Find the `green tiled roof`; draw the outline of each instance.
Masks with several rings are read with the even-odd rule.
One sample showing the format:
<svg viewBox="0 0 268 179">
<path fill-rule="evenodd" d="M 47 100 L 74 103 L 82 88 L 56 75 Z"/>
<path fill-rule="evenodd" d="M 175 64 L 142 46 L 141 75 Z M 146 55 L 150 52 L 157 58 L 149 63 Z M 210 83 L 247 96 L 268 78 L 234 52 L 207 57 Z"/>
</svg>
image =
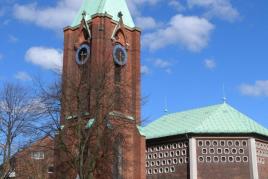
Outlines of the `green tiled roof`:
<svg viewBox="0 0 268 179">
<path fill-rule="evenodd" d="M 72 27 L 79 25 L 82 19 L 82 15 L 83 11 L 86 11 L 87 14 L 85 18 L 86 20 L 90 20 L 94 14 L 102 14 L 106 13 L 109 15 L 111 15 L 113 20 L 118 21 L 119 21 L 118 13 L 121 12 L 122 12 L 123 16 L 123 21 L 125 25 L 131 28 L 133 28 L 136 26 L 135 25 L 131 16 L 130 12 L 128 8 L 125 0 L 84 0 L 82 5 L 80 9 L 71 26 Z"/>
<path fill-rule="evenodd" d="M 224 104 L 216 105 L 177 113 L 166 115 L 151 123 L 143 128 L 143 132 L 146 134 L 146 138 L 149 139 L 158 138 L 189 133 L 198 134 L 249 134 L 253 133 L 268 136 L 268 130 L 257 123 L 253 120 L 238 111 L 229 105 L 225 103 Z"/>
</svg>

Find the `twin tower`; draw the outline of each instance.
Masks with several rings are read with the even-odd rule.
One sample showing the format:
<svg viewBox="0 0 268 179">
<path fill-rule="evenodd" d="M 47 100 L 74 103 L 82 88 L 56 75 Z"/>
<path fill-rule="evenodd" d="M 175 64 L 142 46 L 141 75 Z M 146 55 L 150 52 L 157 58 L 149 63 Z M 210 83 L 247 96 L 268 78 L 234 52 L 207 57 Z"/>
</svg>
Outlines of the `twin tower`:
<svg viewBox="0 0 268 179">
<path fill-rule="evenodd" d="M 113 145 L 118 142 L 114 138 L 121 136 L 120 146 L 111 147 L 111 150 L 116 149 L 115 155 L 110 163 L 111 175 L 106 176 L 99 173 L 97 169 L 93 172 L 94 178 L 139 179 L 145 179 L 145 137 L 140 133 L 139 128 L 141 121 L 141 115 L 140 104 L 141 100 L 140 83 L 140 38 L 141 32 L 134 24 L 125 0 L 84 0 L 79 12 L 75 18 L 71 26 L 64 29 L 64 57 L 62 83 L 62 104 L 61 127 L 62 125 L 61 137 L 65 144 L 68 143 L 70 148 L 75 148 L 72 152 L 80 153 L 76 150 L 81 149 L 83 141 L 77 141 L 80 134 L 71 127 L 75 124 L 79 125 L 78 119 L 84 119 L 86 130 L 95 130 L 97 135 L 88 139 L 86 135 L 82 137 L 89 143 L 87 153 L 91 150 L 90 146 L 96 146 L 100 143 L 105 144 L 102 147 L 109 145 Z M 56 162 L 57 178 L 74 178 L 79 176 L 79 168 L 84 166 L 78 165 L 72 168 L 67 165 L 68 161 L 77 159 L 62 153 L 64 149 L 58 148 Z M 105 128 L 106 126 L 112 130 L 116 130 L 116 136 L 110 132 L 111 140 L 103 139 Z M 103 154 L 95 154 L 103 156 L 110 152 L 103 150 Z M 93 129 L 93 125 L 102 127 Z M 77 158 L 81 159 L 80 154 L 77 154 Z M 59 162 L 63 157 L 65 162 Z M 101 141 L 98 137 L 102 136 Z M 103 149 L 98 148 L 99 151 Z"/>
</svg>

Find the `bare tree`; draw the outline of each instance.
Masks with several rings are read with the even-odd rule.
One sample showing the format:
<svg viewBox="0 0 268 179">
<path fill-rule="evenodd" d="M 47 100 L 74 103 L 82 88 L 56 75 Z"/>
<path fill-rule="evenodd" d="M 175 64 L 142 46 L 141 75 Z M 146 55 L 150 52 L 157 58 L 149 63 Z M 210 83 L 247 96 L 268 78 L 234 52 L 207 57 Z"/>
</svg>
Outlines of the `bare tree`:
<svg viewBox="0 0 268 179">
<path fill-rule="evenodd" d="M 39 116 L 40 106 L 37 100 L 31 96 L 30 90 L 18 84 L 9 83 L 5 83 L 0 91 L 0 147 L 0 152 L 3 165 L 2 174 L 1 178 L 4 178 L 9 175 L 13 168 L 12 163 L 12 156 L 18 149 L 18 144 L 21 143 L 26 142 L 29 137 L 35 132 L 34 127 L 36 120 Z"/>
<path fill-rule="evenodd" d="M 55 170 L 63 174 L 69 174 L 64 176 L 72 178 L 77 176 L 81 179 L 102 178 L 108 179 L 114 176 L 122 177 L 122 146 L 127 147 L 125 142 L 126 137 L 121 134 L 122 130 L 133 130 L 133 126 L 137 127 L 134 119 L 123 114 L 131 111 L 126 111 L 126 101 L 131 100 L 127 89 L 130 88 L 123 80 L 115 79 L 116 70 L 123 72 L 125 69 L 119 66 L 115 67 L 112 61 L 98 61 L 98 68 L 93 68 L 90 73 L 88 69 L 88 64 L 80 67 L 81 72 L 79 76 L 73 77 L 77 79 L 65 78 L 62 85 L 61 79 L 50 85 L 45 87 L 40 81 L 39 88 L 38 98 L 42 104 L 42 108 L 43 115 L 47 120 L 38 128 L 45 133 L 55 137 L 56 148 L 55 155 L 57 164 Z M 115 118 L 120 118 L 123 120 L 115 120 Z M 113 167 L 110 163 L 114 163 Z"/>
<path fill-rule="evenodd" d="M 44 83 L 39 77 L 35 81 L 35 85 L 36 91 L 35 95 L 38 99 L 42 107 L 40 111 L 39 112 L 42 117 L 43 120 L 36 127 L 41 136 L 49 136 L 53 138 L 55 137 L 55 133 L 61 130 L 60 118 L 61 114 L 61 109 L 62 87 L 60 75 L 59 73 L 55 73 L 56 75 L 55 81 L 52 82 L 48 84 Z"/>
<path fill-rule="evenodd" d="M 66 82 L 70 91 L 63 91 L 69 94 L 67 95 L 63 94 L 65 103 L 63 104 L 68 115 L 66 116 L 69 121 L 65 122 L 64 129 L 58 136 L 58 141 L 62 147 L 60 150 L 66 159 L 65 163 L 77 173 L 80 179 L 86 179 L 95 177 L 99 178 L 105 173 L 106 178 L 111 175 L 110 163 L 114 160 L 113 154 L 111 151 L 112 141 L 107 139 L 113 139 L 117 129 L 113 126 L 113 130 L 108 130 L 112 125 L 109 120 L 109 112 L 114 110 L 115 106 L 115 95 L 111 89 L 112 83 L 111 85 L 110 72 L 111 68 L 107 63 L 103 63 L 101 69 L 97 69 L 94 79 L 89 79 L 94 81 L 88 81 L 83 77 L 88 76 L 86 68 L 83 70 L 78 84 L 74 84 Z"/>
</svg>

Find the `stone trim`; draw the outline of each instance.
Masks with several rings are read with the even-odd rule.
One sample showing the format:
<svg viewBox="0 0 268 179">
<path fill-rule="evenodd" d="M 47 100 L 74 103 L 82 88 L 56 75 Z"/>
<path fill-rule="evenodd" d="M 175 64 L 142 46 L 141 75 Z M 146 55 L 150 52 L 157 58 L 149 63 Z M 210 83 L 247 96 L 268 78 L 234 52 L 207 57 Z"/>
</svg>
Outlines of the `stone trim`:
<svg viewBox="0 0 268 179">
<path fill-rule="evenodd" d="M 250 138 L 249 140 L 248 138 L 249 148 L 249 154 L 250 174 L 251 175 L 250 178 L 253 179 L 259 179 L 258 172 L 257 159 L 256 146 L 256 142 L 254 138 Z"/>
<path fill-rule="evenodd" d="M 133 121 L 135 120 L 133 116 L 130 116 L 120 112 L 116 111 L 113 111 L 108 114 L 111 116 L 118 117 Z"/>
<path fill-rule="evenodd" d="M 113 18 L 114 17 L 106 13 L 98 13 L 93 15 L 90 17 L 92 18 L 86 21 L 87 23 L 91 23 L 93 18 L 98 17 L 107 17 L 111 19 L 111 23 L 112 22 L 115 24 L 119 23 L 111 18 Z M 78 25 L 73 27 L 71 26 L 70 25 L 63 28 L 63 32 L 64 31 L 71 29 L 69 30 L 74 30 L 79 28 L 80 24 Z M 142 31 L 141 28 L 138 27 L 134 27 L 132 28 L 126 25 L 125 24 L 125 28 L 131 31 L 135 31 L 135 30 L 140 32 Z"/>
<path fill-rule="evenodd" d="M 189 148 L 190 164 L 190 179 L 197 179 L 197 158 L 196 143 L 196 139 L 194 138 L 190 138 L 189 141 Z"/>
</svg>

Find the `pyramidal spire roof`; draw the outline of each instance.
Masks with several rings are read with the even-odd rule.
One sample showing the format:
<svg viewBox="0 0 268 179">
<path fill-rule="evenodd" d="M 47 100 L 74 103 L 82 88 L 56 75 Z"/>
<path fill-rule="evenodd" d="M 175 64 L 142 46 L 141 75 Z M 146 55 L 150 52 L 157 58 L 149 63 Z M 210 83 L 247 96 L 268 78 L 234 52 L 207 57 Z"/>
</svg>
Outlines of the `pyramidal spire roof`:
<svg viewBox="0 0 268 179">
<path fill-rule="evenodd" d="M 111 15 L 113 20 L 118 21 L 119 21 L 118 13 L 122 11 L 123 17 L 123 21 L 125 25 L 131 28 L 134 28 L 135 26 L 126 2 L 125 0 L 84 0 L 82 5 L 79 11 L 72 24 L 71 23 L 71 27 L 74 27 L 80 24 L 82 18 L 82 14 L 85 10 L 87 14 L 85 18 L 86 20 L 90 20 L 94 14 L 102 14 L 106 13 L 109 15 Z"/>
<path fill-rule="evenodd" d="M 159 138 L 164 137 L 183 134 L 240 134 L 257 134 L 262 135 L 268 137 L 268 129 L 263 127 L 247 116 L 241 113 L 226 103 L 217 105 L 196 109 L 191 110 L 183 112 L 175 113 L 164 116 L 146 126 L 142 129 L 147 139 Z"/>
</svg>

